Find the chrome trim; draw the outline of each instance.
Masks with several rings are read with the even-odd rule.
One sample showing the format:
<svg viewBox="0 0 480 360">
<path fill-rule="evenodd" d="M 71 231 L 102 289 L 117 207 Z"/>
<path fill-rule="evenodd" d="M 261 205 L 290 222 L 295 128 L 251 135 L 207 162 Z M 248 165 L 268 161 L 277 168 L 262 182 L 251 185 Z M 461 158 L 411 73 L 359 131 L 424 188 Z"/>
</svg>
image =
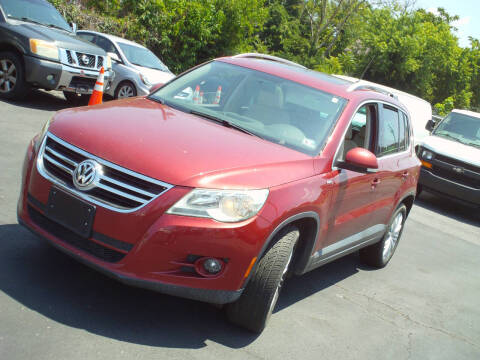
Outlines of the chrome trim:
<svg viewBox="0 0 480 360">
<path fill-rule="evenodd" d="M 162 195 L 174 186 L 164 182 L 132 171 L 105 160 L 78 148 L 68 143 L 54 135 L 48 132 L 43 140 L 42 144 L 37 157 L 37 169 L 40 175 L 65 190 L 89 202 L 119 213 L 132 213 L 142 208 Z M 129 175 L 136 178 L 165 188 L 166 189 L 157 195 L 148 192 L 131 186 L 105 176 L 101 174 L 97 187 L 107 191 L 141 203 L 140 206 L 130 209 L 119 208 L 107 204 L 83 192 L 69 186 L 62 181 L 49 173 L 45 168 L 43 162 L 43 158 L 67 172 L 73 175 L 74 170 L 69 169 L 64 165 L 53 159 L 49 155 L 44 152 L 52 150 L 46 146 L 48 137 L 49 138 L 72 151 L 89 159 L 96 160 L 99 164 Z M 101 183 L 102 180 L 110 182 L 146 196 L 153 197 L 149 200 L 140 198 L 123 192 Z M 52 154 L 57 156 L 55 150 Z M 78 165 L 75 162 L 75 167 Z"/>
<path fill-rule="evenodd" d="M 96 71 L 101 71 L 98 68 L 99 58 L 102 58 L 103 64 L 106 64 L 106 56 L 91 54 L 68 49 L 59 48 L 60 59 L 60 63 L 77 68 L 87 70 Z M 77 53 L 83 54 L 89 56 L 94 56 L 95 58 L 93 67 L 85 66 L 78 61 L 78 57 Z M 68 62 L 68 58 L 67 51 L 69 51 L 73 60 L 73 63 Z"/>
<path fill-rule="evenodd" d="M 49 152 L 53 155 L 59 158 L 73 166 L 77 166 L 77 163 L 76 163 L 72 160 L 55 151 L 47 146 L 46 145 L 45 150 Z"/>
</svg>

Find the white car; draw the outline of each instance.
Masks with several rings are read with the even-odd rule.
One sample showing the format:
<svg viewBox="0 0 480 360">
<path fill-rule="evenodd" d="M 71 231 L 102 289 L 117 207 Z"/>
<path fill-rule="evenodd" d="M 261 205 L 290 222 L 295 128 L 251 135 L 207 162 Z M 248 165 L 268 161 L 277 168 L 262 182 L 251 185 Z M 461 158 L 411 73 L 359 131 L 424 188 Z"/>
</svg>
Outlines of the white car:
<svg viewBox="0 0 480 360">
<path fill-rule="evenodd" d="M 148 49 L 134 42 L 111 35 L 91 31 L 81 30 L 76 33 L 77 36 L 94 44 L 105 50 L 112 59 L 115 76 L 112 86 L 106 93 L 116 99 L 137 96 L 148 95 L 153 85 L 166 83 L 175 76 L 161 60 L 152 52 Z"/>
<path fill-rule="evenodd" d="M 418 148 L 417 154 L 422 163 L 421 173 L 419 181 L 419 194 L 422 190 L 447 196 L 480 207 L 480 113 L 455 109 L 434 127 L 433 120 L 427 124 L 427 129 L 432 131 L 431 135 L 423 139 Z"/>
</svg>

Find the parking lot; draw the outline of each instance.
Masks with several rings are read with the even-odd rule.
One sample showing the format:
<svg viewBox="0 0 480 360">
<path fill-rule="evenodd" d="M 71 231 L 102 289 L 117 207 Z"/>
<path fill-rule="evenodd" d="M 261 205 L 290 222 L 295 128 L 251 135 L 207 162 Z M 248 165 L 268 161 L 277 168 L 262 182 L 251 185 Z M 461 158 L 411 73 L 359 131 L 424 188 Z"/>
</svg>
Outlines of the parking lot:
<svg viewBox="0 0 480 360">
<path fill-rule="evenodd" d="M 416 201 L 395 256 L 385 269 L 373 270 L 361 265 L 356 254 L 343 258 L 287 283 L 269 325 L 262 335 L 256 336 L 230 325 L 224 320 L 222 312 L 210 305 L 124 286 L 80 264 L 46 244 L 16 223 L 16 203 L 20 186 L 20 174 L 24 153 L 28 142 L 54 112 L 68 106 L 60 94 L 35 91 L 21 103 L 0 102 L 0 266 L 0 359 L 182 359 L 320 359 L 480 359 L 480 211 L 426 194 Z"/>
</svg>

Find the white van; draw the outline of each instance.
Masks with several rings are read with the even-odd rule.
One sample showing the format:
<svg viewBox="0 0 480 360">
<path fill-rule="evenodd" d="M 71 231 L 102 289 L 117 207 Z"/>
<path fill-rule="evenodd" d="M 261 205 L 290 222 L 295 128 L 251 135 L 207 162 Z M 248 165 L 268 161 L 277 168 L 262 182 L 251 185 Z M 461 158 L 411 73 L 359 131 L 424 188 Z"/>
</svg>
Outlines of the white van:
<svg viewBox="0 0 480 360">
<path fill-rule="evenodd" d="M 362 86 L 371 89 L 385 92 L 394 96 L 405 105 L 408 110 L 409 111 L 414 134 L 415 145 L 419 144 L 425 137 L 429 136 L 429 132 L 425 128 L 428 121 L 432 119 L 432 111 L 431 104 L 425 100 L 405 92 L 379 84 L 343 75 L 333 75 L 339 78 L 352 82 L 352 85 L 355 85 L 355 88 Z"/>
<path fill-rule="evenodd" d="M 480 207 L 480 113 L 455 109 L 434 127 L 433 121 L 427 124 L 427 130 L 432 131 L 431 135 L 423 139 L 418 148 L 417 154 L 422 163 L 420 178 L 418 184 L 418 194 L 422 189 L 429 192 L 436 193 L 466 202 Z"/>
</svg>

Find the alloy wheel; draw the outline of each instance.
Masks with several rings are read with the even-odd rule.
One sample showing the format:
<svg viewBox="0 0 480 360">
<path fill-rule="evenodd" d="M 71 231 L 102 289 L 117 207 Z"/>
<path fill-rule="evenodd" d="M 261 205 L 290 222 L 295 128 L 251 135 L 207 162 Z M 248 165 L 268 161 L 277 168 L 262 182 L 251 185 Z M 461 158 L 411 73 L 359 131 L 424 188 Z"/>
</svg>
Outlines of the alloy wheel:
<svg viewBox="0 0 480 360">
<path fill-rule="evenodd" d="M 384 242 L 383 252 L 382 254 L 384 262 L 387 262 L 392 256 L 400 236 L 403 227 L 404 219 L 404 214 L 401 212 L 399 212 L 391 224 Z"/>
<path fill-rule="evenodd" d="M 11 92 L 17 82 L 17 70 L 14 64 L 11 60 L 7 59 L 0 59 L 0 93 L 6 93 Z"/>
<path fill-rule="evenodd" d="M 135 93 L 134 90 L 131 85 L 123 85 L 119 90 L 118 95 L 118 99 L 125 98 L 133 97 Z"/>
</svg>

